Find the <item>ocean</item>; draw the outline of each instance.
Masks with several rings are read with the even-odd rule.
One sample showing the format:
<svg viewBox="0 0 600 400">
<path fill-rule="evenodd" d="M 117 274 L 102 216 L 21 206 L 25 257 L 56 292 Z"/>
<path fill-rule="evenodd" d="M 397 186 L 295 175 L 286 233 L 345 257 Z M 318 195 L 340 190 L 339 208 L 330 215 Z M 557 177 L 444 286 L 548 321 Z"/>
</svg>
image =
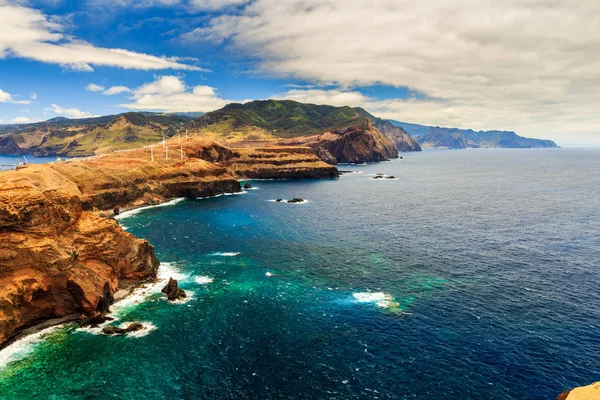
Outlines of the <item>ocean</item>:
<svg viewBox="0 0 600 400">
<path fill-rule="evenodd" d="M 136 291 L 135 295 L 114 306 L 115 326 L 138 320 L 149 328 L 126 337 L 105 337 L 92 328 L 60 327 L 17 343 L 0 353 L 0 399 L 544 399 L 554 399 L 561 391 L 600 380 L 600 150 L 567 149 L 473 149 L 402 154 L 404 158 L 378 164 L 343 166 L 339 169 L 354 171 L 335 180 L 252 181 L 254 188 L 242 194 L 178 202 L 125 215 L 119 222 L 135 235 L 149 239 L 161 260 L 161 280 L 174 276 L 188 295 L 186 301 L 171 304 L 159 293 L 161 284 Z M 272 200 L 299 197 L 309 200 L 301 204 L 276 203 Z M 379 172 L 396 179 L 373 179 Z"/>
</svg>

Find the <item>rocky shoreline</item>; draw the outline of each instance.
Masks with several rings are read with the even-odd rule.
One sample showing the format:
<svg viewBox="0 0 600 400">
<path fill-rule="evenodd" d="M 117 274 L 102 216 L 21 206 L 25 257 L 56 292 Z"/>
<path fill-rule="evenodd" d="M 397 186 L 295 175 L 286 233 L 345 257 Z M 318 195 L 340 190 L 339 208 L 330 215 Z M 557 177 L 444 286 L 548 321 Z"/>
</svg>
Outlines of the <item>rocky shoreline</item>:
<svg viewBox="0 0 600 400">
<path fill-rule="evenodd" d="M 285 179 L 310 178 L 335 178 L 339 176 L 336 168 L 323 162 L 310 149 L 295 146 L 273 147 L 266 149 L 230 149 L 212 142 L 194 138 L 180 145 L 176 140 L 151 148 L 145 148 L 77 161 L 39 165 L 30 165 L 0 174 L 0 285 L 4 288 L 0 293 L 0 348 L 26 333 L 32 333 L 54 323 L 58 324 L 79 319 L 84 322 L 100 319 L 114 301 L 114 295 L 121 290 L 156 278 L 159 262 L 151 244 L 128 233 L 113 218 L 118 212 L 159 204 L 177 198 L 197 198 L 241 191 L 240 180 L 251 178 Z"/>
</svg>

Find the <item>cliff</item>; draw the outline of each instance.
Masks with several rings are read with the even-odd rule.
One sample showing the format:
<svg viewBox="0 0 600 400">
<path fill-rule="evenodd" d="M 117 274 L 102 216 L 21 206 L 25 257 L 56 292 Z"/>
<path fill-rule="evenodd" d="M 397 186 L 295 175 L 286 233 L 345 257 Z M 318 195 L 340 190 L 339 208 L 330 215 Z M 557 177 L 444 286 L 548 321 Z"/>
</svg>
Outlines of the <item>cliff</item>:
<svg viewBox="0 0 600 400">
<path fill-rule="evenodd" d="M 518 135 L 514 132 L 508 131 L 476 131 L 469 129 L 434 127 L 408 123 L 395 121 L 389 121 L 394 125 L 402 128 L 418 141 L 424 147 L 441 147 L 455 149 L 468 148 L 554 148 L 558 147 L 553 141 L 540 139 L 526 138 Z"/>
<path fill-rule="evenodd" d="M 403 152 L 422 151 L 421 147 L 417 141 L 412 137 L 402 128 L 391 123 L 392 122 L 376 117 L 359 107 L 355 109 L 372 120 L 374 125 L 380 132 L 394 143 L 399 151 Z"/>
<path fill-rule="evenodd" d="M 338 170 L 320 160 L 308 148 L 284 147 L 229 149 L 213 142 L 192 138 L 180 146 L 176 140 L 167 141 L 167 150 L 162 146 L 126 151 L 79 161 L 27 166 L 0 174 L 0 288 L 0 346 L 24 329 L 50 319 L 82 314 L 87 318 L 95 318 L 104 312 L 118 289 L 155 277 L 159 263 L 150 243 L 126 232 L 112 218 L 113 210 L 154 204 L 178 197 L 194 198 L 241 191 L 239 178 L 326 178 L 338 176 Z"/>
<path fill-rule="evenodd" d="M 239 104 L 230 104 L 223 108 L 206 114 L 190 123 L 188 127 L 190 131 L 227 145 L 235 147 L 263 144 L 302 145 L 311 147 L 321 159 L 330 164 L 345 163 L 357 163 L 381 161 L 396 157 L 399 149 L 408 151 L 420 149 L 410 136 L 400 129 L 377 118 L 358 108 L 308 104 L 291 101 L 266 100 Z M 389 133 L 388 138 L 379 131 L 377 123 Z"/>
<path fill-rule="evenodd" d="M 282 145 L 303 145 L 312 148 L 318 156 L 326 162 L 333 165 L 340 163 L 353 163 L 376 162 L 384 161 L 398 157 L 398 150 L 394 143 L 386 137 L 369 122 L 366 128 L 358 127 L 352 127 L 325 133 L 320 135 L 283 140 L 278 143 Z"/>
<path fill-rule="evenodd" d="M 595 383 L 587 386 L 575 388 L 569 391 L 565 391 L 558 396 L 557 400 L 591 400 L 600 399 L 600 381 Z"/>
</svg>

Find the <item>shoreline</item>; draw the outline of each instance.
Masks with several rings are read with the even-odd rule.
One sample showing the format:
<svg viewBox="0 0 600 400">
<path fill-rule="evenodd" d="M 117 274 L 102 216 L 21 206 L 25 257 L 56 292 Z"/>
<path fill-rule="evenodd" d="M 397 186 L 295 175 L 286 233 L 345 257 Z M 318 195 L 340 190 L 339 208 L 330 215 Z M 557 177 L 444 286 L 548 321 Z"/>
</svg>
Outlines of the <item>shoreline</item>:
<svg viewBox="0 0 600 400">
<path fill-rule="evenodd" d="M 50 319 L 31 326 L 18 332 L 11 338 L 4 343 L 0 345 L 0 361 L 3 352 L 22 341 L 32 337 L 37 334 L 40 334 L 49 329 L 74 324 L 81 317 L 82 313 L 74 313 L 63 317 Z M 122 280 L 123 287 L 121 287 L 113 294 L 114 302 L 111 306 L 111 308 L 119 303 L 124 301 L 133 295 L 136 290 L 147 284 L 157 283 L 159 280 L 157 272 L 157 277 L 153 280 L 146 280 L 137 282 L 130 280 Z M 125 219 L 147 209 L 159 207 L 165 207 L 178 204 L 188 198 L 175 198 L 153 205 L 142 205 L 135 207 L 128 207 L 124 213 L 129 213 L 119 218 L 122 214 L 112 217 L 118 221 L 120 219 Z M 0 365 L 0 371 L 6 366 Z M 124 231 L 126 229 L 119 224 Z M 162 262 L 159 267 L 164 266 Z"/>
</svg>

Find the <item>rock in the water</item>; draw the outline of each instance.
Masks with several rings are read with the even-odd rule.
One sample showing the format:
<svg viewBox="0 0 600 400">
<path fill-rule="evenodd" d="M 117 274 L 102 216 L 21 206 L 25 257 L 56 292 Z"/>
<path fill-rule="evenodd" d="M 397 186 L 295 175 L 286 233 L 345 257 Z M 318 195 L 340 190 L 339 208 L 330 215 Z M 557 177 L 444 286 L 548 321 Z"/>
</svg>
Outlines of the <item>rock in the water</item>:
<svg viewBox="0 0 600 400">
<path fill-rule="evenodd" d="M 276 202 L 281 202 L 284 200 L 282 199 L 276 199 Z"/>
<path fill-rule="evenodd" d="M 245 182 L 244 187 L 244 189 L 251 189 L 252 187 L 253 186 L 249 183 L 251 182 Z"/>
<path fill-rule="evenodd" d="M 398 157 L 401 159 L 403 159 L 403 156 Z"/>
<path fill-rule="evenodd" d="M 132 322 L 128 327 L 124 328 L 122 328 L 114 326 L 109 326 L 105 327 L 102 329 L 102 333 L 106 335 L 124 335 L 131 332 L 139 331 L 145 329 L 145 328 L 141 323 L 137 322 Z"/>
<path fill-rule="evenodd" d="M 306 200 L 299 198 L 295 198 L 291 200 L 288 200 L 288 203 L 302 203 Z"/>
<path fill-rule="evenodd" d="M 386 177 L 386 179 L 396 179 L 396 177 L 394 176 L 390 176 Z"/>
<path fill-rule="evenodd" d="M 374 179 L 382 179 L 385 177 L 382 175 L 376 175 L 376 176 L 372 178 Z"/>
<path fill-rule="evenodd" d="M 184 290 L 178 287 L 178 283 L 176 279 L 170 278 L 168 284 L 160 291 L 166 294 L 169 301 L 174 301 L 182 299 L 187 297 L 187 296 Z"/>
</svg>

